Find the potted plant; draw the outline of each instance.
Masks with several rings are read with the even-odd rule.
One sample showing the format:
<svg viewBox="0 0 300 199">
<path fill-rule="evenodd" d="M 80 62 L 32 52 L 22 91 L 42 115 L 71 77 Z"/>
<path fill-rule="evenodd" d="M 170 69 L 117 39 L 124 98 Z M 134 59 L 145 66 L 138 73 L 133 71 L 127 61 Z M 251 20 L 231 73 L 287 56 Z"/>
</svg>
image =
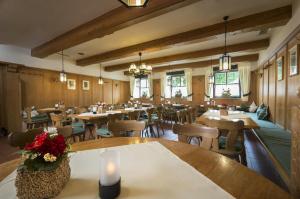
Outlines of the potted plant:
<svg viewBox="0 0 300 199">
<path fill-rule="evenodd" d="M 44 132 L 44 133 L 37 135 L 32 143 L 27 144 L 21 152 L 22 156 L 24 160 L 17 170 L 17 175 L 15 183 L 18 198 L 23 199 L 35 198 L 36 199 L 48 198 L 52 198 L 58 195 L 69 180 L 70 178 L 70 171 L 69 160 L 68 155 L 70 147 L 66 142 L 63 136 L 53 133 Z"/>
</svg>

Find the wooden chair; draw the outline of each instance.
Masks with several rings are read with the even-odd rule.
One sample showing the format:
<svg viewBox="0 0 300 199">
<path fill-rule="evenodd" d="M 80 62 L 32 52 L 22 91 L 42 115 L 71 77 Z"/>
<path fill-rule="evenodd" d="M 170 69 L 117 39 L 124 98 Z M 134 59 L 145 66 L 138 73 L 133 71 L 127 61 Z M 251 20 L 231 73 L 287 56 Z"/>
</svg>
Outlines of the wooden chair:
<svg viewBox="0 0 300 199">
<path fill-rule="evenodd" d="M 25 108 L 25 111 L 27 115 L 27 120 L 26 118 L 25 122 L 27 126 L 27 129 L 32 129 L 42 127 L 48 127 L 48 123 L 49 119 L 47 116 L 48 115 L 44 115 L 33 117 L 32 117 L 31 113 L 32 109 L 30 107 L 26 107 L 28 108 Z"/>
<path fill-rule="evenodd" d="M 59 128 L 57 127 L 61 127 L 63 126 L 63 122 L 64 116 L 62 114 L 58 114 L 50 113 L 50 116 L 52 123 L 53 126 Z"/>
<path fill-rule="evenodd" d="M 245 164 L 246 166 L 245 148 L 244 143 L 244 136 L 243 132 L 244 126 L 244 122 L 240 120 L 238 121 L 223 120 L 209 119 L 205 119 L 205 124 L 210 127 L 213 127 L 218 128 L 221 134 L 218 139 L 219 141 L 219 149 L 215 151 L 231 158 L 237 159 L 241 163 Z"/>
<path fill-rule="evenodd" d="M 73 137 L 73 133 L 72 126 L 65 126 L 61 127 L 58 127 L 57 129 L 57 133 L 64 136 L 64 137 L 67 141 L 69 143 L 71 138 Z"/>
<path fill-rule="evenodd" d="M 140 116 L 140 111 L 136 110 L 134 111 L 128 112 L 129 121 L 130 120 L 138 120 Z"/>
<path fill-rule="evenodd" d="M 200 138 L 199 141 L 199 146 L 206 149 L 211 150 L 218 150 L 218 142 L 219 130 L 216 128 L 207 127 L 202 125 L 196 124 L 175 124 L 173 127 L 173 132 L 178 135 L 178 140 L 182 142 L 190 143 L 192 137 L 195 137 Z"/>
<path fill-rule="evenodd" d="M 37 128 L 35 129 L 31 129 L 26 132 L 16 132 L 9 134 L 8 139 L 10 145 L 16 147 L 20 147 L 18 148 L 22 149 L 26 146 L 25 145 L 32 142 L 36 136 L 36 135 L 40 134 L 44 132 L 43 128 Z"/>
<path fill-rule="evenodd" d="M 108 129 L 111 133 L 112 131 L 113 136 L 118 137 L 119 137 L 123 136 L 122 132 L 123 133 L 127 134 L 127 132 L 133 132 L 134 136 L 140 136 L 142 131 L 144 130 L 146 125 L 144 121 L 128 120 L 122 120 L 124 121 L 109 122 L 108 125 Z"/>
</svg>

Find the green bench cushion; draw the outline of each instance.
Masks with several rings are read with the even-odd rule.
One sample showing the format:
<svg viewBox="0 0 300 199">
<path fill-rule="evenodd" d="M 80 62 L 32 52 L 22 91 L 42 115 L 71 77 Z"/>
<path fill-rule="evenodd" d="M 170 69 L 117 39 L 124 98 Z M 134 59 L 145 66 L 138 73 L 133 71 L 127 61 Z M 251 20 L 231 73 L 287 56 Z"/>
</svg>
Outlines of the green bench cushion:
<svg viewBox="0 0 300 199">
<path fill-rule="evenodd" d="M 111 132 L 106 128 L 100 128 L 96 130 L 96 134 L 99 136 L 104 137 L 112 137 L 113 136 Z"/>
</svg>

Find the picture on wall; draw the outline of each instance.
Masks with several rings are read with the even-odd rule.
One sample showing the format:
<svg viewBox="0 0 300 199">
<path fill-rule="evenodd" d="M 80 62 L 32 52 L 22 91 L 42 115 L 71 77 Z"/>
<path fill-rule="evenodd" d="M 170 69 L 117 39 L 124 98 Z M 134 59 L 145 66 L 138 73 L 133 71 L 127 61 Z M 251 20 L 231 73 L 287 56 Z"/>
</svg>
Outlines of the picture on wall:
<svg viewBox="0 0 300 199">
<path fill-rule="evenodd" d="M 67 88 L 70 90 L 76 90 L 76 80 L 74 79 L 68 79 L 67 82 Z"/>
<path fill-rule="evenodd" d="M 278 58 L 276 62 L 277 64 L 277 79 L 278 81 L 283 80 L 283 58 L 281 57 L 279 58 Z"/>
<path fill-rule="evenodd" d="M 295 46 L 289 50 L 289 74 L 290 76 L 297 75 L 298 73 L 298 64 L 297 55 L 298 57 L 297 52 L 297 45 Z"/>
<path fill-rule="evenodd" d="M 83 90 L 89 90 L 90 88 L 90 81 L 86 80 L 83 80 L 82 85 Z"/>
</svg>

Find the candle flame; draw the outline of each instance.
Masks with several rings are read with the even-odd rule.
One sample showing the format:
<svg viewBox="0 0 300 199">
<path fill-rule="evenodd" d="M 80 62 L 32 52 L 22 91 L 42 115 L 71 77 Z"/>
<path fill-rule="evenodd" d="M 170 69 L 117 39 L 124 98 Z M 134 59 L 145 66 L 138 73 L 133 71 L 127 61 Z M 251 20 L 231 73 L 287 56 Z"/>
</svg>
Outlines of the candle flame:
<svg viewBox="0 0 300 199">
<path fill-rule="evenodd" d="M 107 171 L 110 176 L 111 174 L 115 173 L 116 169 L 115 163 L 114 165 L 112 162 L 109 162 L 107 165 Z"/>
</svg>

